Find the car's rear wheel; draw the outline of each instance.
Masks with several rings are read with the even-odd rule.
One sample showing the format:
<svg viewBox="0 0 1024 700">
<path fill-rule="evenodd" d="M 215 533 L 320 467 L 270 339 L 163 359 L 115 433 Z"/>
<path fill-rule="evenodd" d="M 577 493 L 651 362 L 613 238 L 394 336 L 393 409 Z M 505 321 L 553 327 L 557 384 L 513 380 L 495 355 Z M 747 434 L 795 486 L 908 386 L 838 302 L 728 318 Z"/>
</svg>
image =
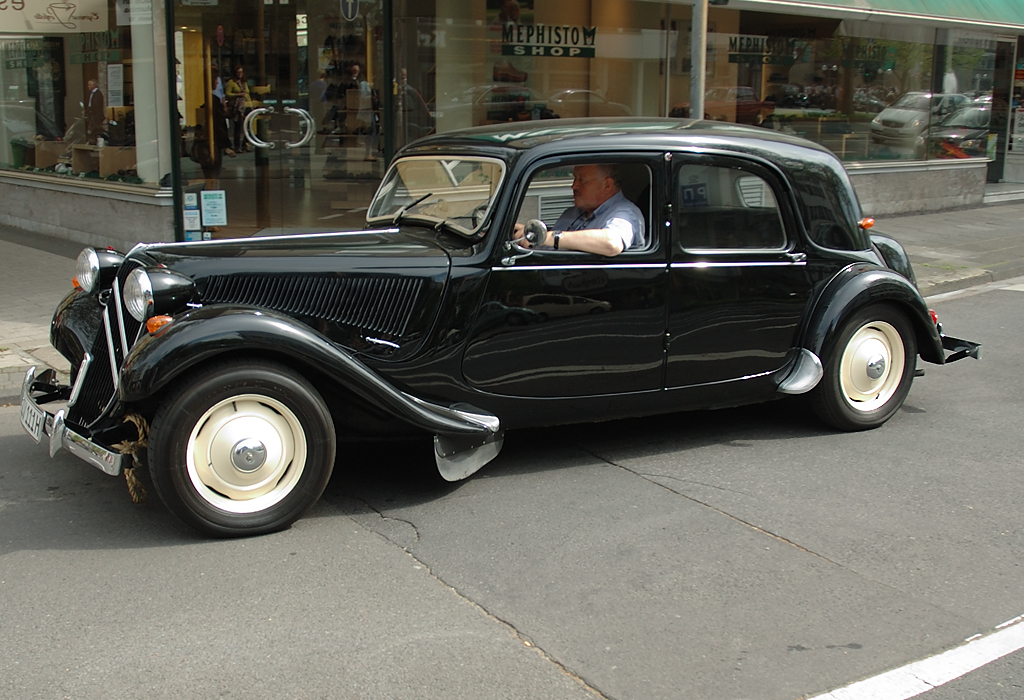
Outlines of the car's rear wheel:
<svg viewBox="0 0 1024 700">
<path fill-rule="evenodd" d="M 854 314 L 839 332 L 825 354 L 824 376 L 810 397 L 818 414 L 827 423 L 842 430 L 853 431 L 878 427 L 887 421 L 902 405 L 910 390 L 914 375 L 916 359 L 916 339 L 910 322 L 902 312 L 888 305 L 871 305 Z"/>
<path fill-rule="evenodd" d="M 335 457 L 335 433 L 331 416 L 321 396 L 305 378 L 286 366 L 260 360 L 213 364 L 167 396 L 153 420 L 149 453 L 151 476 L 156 490 L 169 509 L 198 530 L 217 536 L 261 535 L 288 527 L 316 502 L 331 476 Z"/>
</svg>

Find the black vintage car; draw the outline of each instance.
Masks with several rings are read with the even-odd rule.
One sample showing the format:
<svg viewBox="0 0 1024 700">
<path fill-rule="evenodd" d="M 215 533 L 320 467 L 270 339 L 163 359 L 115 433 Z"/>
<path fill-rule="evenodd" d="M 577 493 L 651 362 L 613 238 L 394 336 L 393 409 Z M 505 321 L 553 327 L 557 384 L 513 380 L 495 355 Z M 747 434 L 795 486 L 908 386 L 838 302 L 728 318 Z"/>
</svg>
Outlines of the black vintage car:
<svg viewBox="0 0 1024 700">
<path fill-rule="evenodd" d="M 945 336 L 917 289 L 907 256 L 896 241 L 869 233 L 842 163 L 816 144 L 764 130 L 704 121 L 612 119 L 493 126 L 428 137 L 398 153 L 368 210 L 367 230 L 206 242 L 138 245 L 128 254 L 86 248 L 78 260 L 77 288 L 57 307 L 51 341 L 72 364 L 72 386 L 58 385 L 53 372 L 27 375 L 22 398 L 22 424 L 37 441 L 48 435 L 51 454 L 63 447 L 112 475 L 146 461 L 154 485 L 169 509 L 200 530 L 219 536 L 258 534 L 287 527 L 318 499 L 333 472 L 338 441 L 415 434 L 433 436 L 437 467 L 447 481 L 465 479 L 499 454 L 505 430 L 760 402 L 805 393 L 824 422 L 844 431 L 878 427 L 894 414 L 910 391 L 918 358 L 937 365 L 978 353 L 979 345 Z M 622 191 L 645 215 L 643 243 L 614 257 L 531 246 L 515 230 L 542 231 L 573 203 L 573 167 L 595 163 L 616 165 Z"/>
</svg>

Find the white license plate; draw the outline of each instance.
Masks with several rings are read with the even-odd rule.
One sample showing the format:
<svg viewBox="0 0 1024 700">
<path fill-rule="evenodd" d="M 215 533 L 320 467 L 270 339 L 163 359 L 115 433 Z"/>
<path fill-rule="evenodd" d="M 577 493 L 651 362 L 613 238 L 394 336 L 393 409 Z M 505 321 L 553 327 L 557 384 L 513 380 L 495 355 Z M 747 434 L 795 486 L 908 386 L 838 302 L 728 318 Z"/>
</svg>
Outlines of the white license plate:
<svg viewBox="0 0 1024 700">
<path fill-rule="evenodd" d="M 37 443 L 41 440 L 44 422 L 46 415 L 44 411 L 27 402 L 23 401 L 20 410 L 22 426 Z"/>
</svg>

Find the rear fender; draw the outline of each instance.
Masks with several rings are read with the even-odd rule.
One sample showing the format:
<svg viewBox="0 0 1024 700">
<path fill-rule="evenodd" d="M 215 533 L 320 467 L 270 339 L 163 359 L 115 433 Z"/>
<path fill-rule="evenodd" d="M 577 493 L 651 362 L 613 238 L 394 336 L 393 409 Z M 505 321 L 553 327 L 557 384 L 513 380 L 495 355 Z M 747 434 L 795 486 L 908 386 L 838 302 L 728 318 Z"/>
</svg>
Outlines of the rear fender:
<svg viewBox="0 0 1024 700">
<path fill-rule="evenodd" d="M 801 345 L 822 358 L 828 349 L 828 344 L 853 312 L 868 305 L 881 302 L 892 304 L 906 313 L 915 330 L 919 355 L 924 361 L 944 365 L 944 351 L 938 330 L 932 320 L 926 303 L 912 282 L 898 272 L 869 263 L 854 263 L 843 269 L 828 282 L 816 301 L 807 323 Z"/>
<path fill-rule="evenodd" d="M 194 310 L 167 326 L 164 332 L 144 337 L 131 351 L 121 371 L 119 386 L 120 400 L 126 403 L 137 402 L 151 397 L 191 368 L 219 356 L 230 356 L 240 352 L 285 354 L 330 376 L 356 394 L 411 425 L 442 435 L 486 438 L 501 433 L 500 422 L 495 416 L 467 405 L 444 406 L 415 397 L 391 385 L 365 365 L 351 352 L 332 343 L 309 327 L 288 316 L 268 310 L 227 305 L 217 305 Z"/>
</svg>

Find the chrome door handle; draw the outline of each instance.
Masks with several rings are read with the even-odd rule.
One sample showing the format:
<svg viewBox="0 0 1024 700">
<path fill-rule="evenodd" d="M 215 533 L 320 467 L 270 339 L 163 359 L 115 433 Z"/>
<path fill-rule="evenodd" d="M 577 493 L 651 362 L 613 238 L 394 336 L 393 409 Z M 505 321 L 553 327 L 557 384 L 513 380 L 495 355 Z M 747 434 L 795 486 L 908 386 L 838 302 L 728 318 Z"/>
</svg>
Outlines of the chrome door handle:
<svg viewBox="0 0 1024 700">
<path fill-rule="evenodd" d="M 247 142 L 258 148 L 266 148 L 271 149 L 275 148 L 275 144 L 262 141 L 255 134 L 252 127 L 253 120 L 262 114 L 268 114 L 274 112 L 274 106 L 256 108 L 250 111 L 246 116 L 243 125 L 243 132 Z"/>
<path fill-rule="evenodd" d="M 807 257 L 805 253 L 801 252 L 797 252 L 793 253 L 787 253 L 785 254 L 787 258 L 794 262 L 802 262 L 806 261 Z"/>
<path fill-rule="evenodd" d="M 315 133 L 315 123 L 309 112 L 300 108 L 293 108 L 289 106 L 284 106 L 283 111 L 288 114 L 295 114 L 305 123 L 306 129 L 304 134 L 300 140 L 296 142 L 285 142 L 285 148 L 297 148 L 308 144 L 312 139 Z"/>
</svg>

